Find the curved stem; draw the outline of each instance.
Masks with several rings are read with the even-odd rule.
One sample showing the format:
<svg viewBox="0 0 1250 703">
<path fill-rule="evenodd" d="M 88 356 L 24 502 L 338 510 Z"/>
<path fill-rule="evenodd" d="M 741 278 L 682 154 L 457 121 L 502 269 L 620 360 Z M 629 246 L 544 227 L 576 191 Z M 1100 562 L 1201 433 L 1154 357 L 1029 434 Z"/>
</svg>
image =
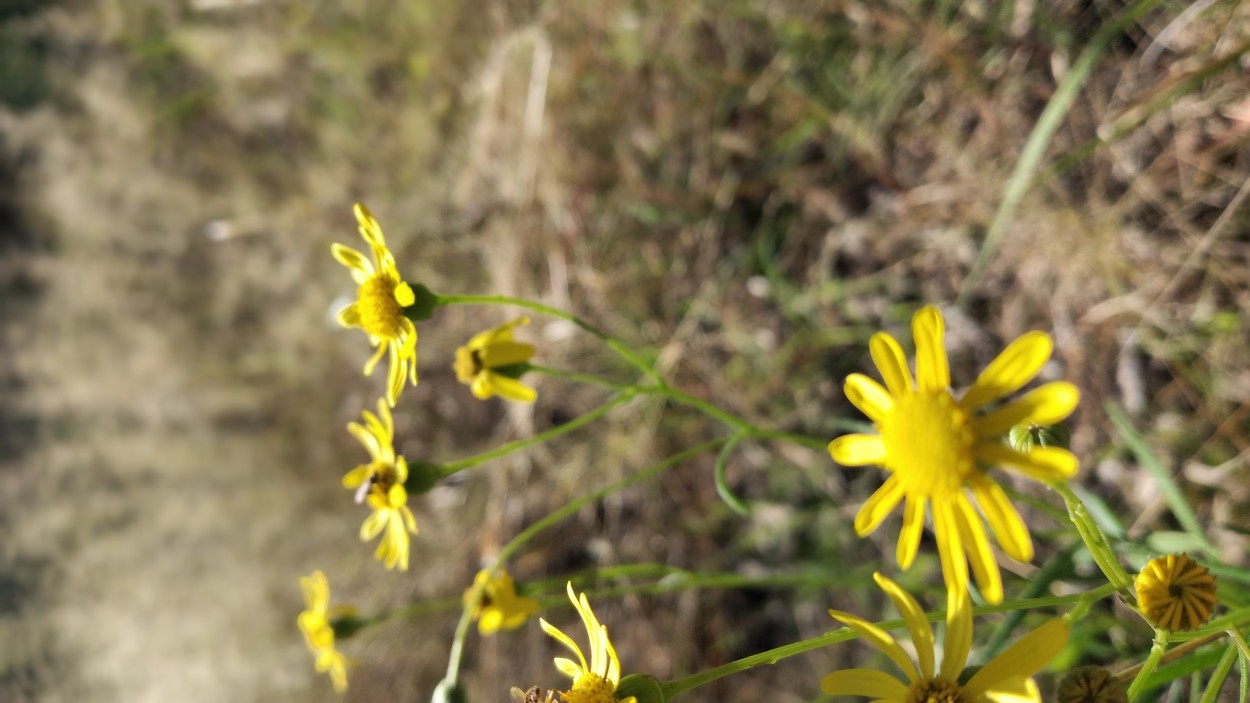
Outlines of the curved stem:
<svg viewBox="0 0 1250 703">
<path fill-rule="evenodd" d="M 598 419 L 614 408 L 636 397 L 640 391 L 635 388 L 624 392 L 596 408 L 568 422 L 529 437 L 505 443 L 491 450 L 455 461 L 441 466 L 441 473 L 445 477 L 521 449 L 541 443 L 577 429 Z"/>
<path fill-rule="evenodd" d="M 1141 693 L 1149 676 L 1155 669 L 1167 646 L 1169 632 L 1160 628 L 1156 628 L 1155 635 L 1151 650 L 1147 658 L 1128 687 L 1128 697 L 1130 701 L 1135 701 Z"/>
<path fill-rule="evenodd" d="M 559 309 L 529 300 L 499 295 L 437 295 L 437 306 L 458 304 L 481 305 L 495 304 L 516 306 L 570 322 L 596 337 L 631 365 L 658 384 L 663 385 L 663 379 L 653 366 L 623 343 L 580 318 Z"/>
</svg>

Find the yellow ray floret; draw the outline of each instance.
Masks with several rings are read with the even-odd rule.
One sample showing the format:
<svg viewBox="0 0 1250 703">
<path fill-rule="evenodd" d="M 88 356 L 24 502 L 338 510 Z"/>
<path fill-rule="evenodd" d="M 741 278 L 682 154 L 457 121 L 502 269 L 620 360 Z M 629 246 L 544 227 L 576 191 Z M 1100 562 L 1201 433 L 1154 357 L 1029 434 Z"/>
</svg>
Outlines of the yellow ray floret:
<svg viewBox="0 0 1250 703">
<path fill-rule="evenodd" d="M 949 594 L 942 664 L 937 667 L 934 636 L 925 613 L 914 598 L 895 582 L 878 573 L 873 577 L 903 616 L 918 656 L 918 667 L 889 633 L 870 622 L 844 612 L 831 610 L 830 614 L 885 654 L 902 671 L 902 678 L 872 669 L 853 669 L 834 672 L 821 679 L 821 690 L 827 694 L 870 697 L 877 703 L 914 703 L 918 702 L 961 703 L 1041 703 L 1040 692 L 1031 677 L 1063 649 L 1068 639 L 1068 625 L 1062 618 L 1050 620 L 1008 648 L 980 669 L 964 683 L 959 683 L 972 644 L 972 620 L 971 603 L 966 591 Z"/>
<path fill-rule="evenodd" d="M 364 365 L 364 375 L 370 375 L 383 354 L 390 353 L 386 398 L 390 406 L 394 407 L 408 378 L 414 386 L 417 382 L 416 355 L 417 333 L 412 321 L 405 316 L 403 309 L 415 303 L 415 295 L 410 285 L 402 280 L 397 270 L 394 257 L 386 246 L 381 227 L 362 203 L 353 206 L 361 235 L 369 247 L 373 260 L 353 248 L 336 243 L 331 246 L 334 258 L 347 267 L 358 285 L 357 300 L 341 311 L 337 317 L 341 325 L 361 329 L 367 333 L 371 344 L 378 349 Z"/>
<path fill-rule="evenodd" d="M 591 658 L 588 663 L 582 651 L 570 637 L 541 618 L 540 625 L 545 632 L 563 644 L 577 656 L 577 662 L 559 656 L 554 660 L 557 670 L 573 679 L 572 689 L 561 693 L 562 700 L 568 703 L 611 703 L 616 700 L 614 694 L 620 682 L 620 664 L 605 627 L 599 622 L 591 609 L 585 594 L 575 595 L 570 581 L 566 587 L 569 599 L 581 617 L 589 638 Z M 636 698 L 631 696 L 620 700 L 624 703 L 637 703 Z"/>
<path fill-rule="evenodd" d="M 510 400 L 521 402 L 533 402 L 536 398 L 536 391 L 500 370 L 526 363 L 534 354 L 534 346 L 513 340 L 513 330 L 518 326 L 529 324 L 529 318 L 522 317 L 476 335 L 464 346 L 457 350 L 454 368 L 460 382 L 469 385 L 474 396 L 480 399 L 487 399 L 497 394 Z"/>
<path fill-rule="evenodd" d="M 895 555 L 900 566 L 907 570 L 917 553 L 928 507 L 932 508 L 935 535 L 948 591 L 967 589 L 969 564 L 986 601 L 1000 603 L 1003 595 L 1000 573 L 983 523 L 987 523 L 1005 553 L 1026 563 L 1034 557 L 1030 532 L 1000 486 L 986 471 L 998 464 L 1040 481 L 1062 481 L 1076 473 L 1078 461 L 1070 451 L 1055 447 L 1039 447 L 1023 453 L 1004 445 L 1001 437 L 1017 424 L 1052 425 L 1066 418 L 1077 406 L 1080 392 L 1069 382 L 1051 382 L 987 412 L 978 411 L 1023 387 L 1036 376 L 1051 355 L 1052 345 L 1049 335 L 1032 331 L 1015 340 L 988 366 L 960 398 L 952 393 L 948 362 L 943 343 L 945 323 L 938 308 L 930 306 L 918 311 L 911 322 L 916 348 L 916 374 L 914 380 L 899 342 L 883 331 L 870 338 L 869 350 L 885 386 L 859 373 L 847 377 L 844 390 L 849 400 L 872 420 L 879 434 L 852 434 L 837 438 L 828 447 L 833 460 L 847 466 L 881 465 L 889 474 L 882 486 L 863 504 L 853 524 L 860 537 L 873 532 L 900 503 L 904 503 L 903 524 Z"/>
</svg>

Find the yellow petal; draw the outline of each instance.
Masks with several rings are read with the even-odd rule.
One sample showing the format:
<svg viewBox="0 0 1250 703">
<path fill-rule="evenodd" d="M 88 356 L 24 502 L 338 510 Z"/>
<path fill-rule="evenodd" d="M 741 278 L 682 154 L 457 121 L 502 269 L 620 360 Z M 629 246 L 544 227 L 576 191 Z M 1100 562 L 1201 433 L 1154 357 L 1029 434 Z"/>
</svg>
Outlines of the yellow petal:
<svg viewBox="0 0 1250 703">
<path fill-rule="evenodd" d="M 950 377 L 948 361 L 944 345 L 944 321 L 940 310 L 934 306 L 927 306 L 913 316 L 912 325 L 913 335 L 916 347 L 917 384 L 920 391 L 934 393 L 947 390 L 950 386 Z"/>
<path fill-rule="evenodd" d="M 973 492 L 978 504 L 1003 551 L 1012 558 L 1025 563 L 1032 561 L 1034 552 L 1030 534 L 1024 522 L 1003 490 L 993 481 L 984 477 L 977 477 L 970 482 Z"/>
<path fill-rule="evenodd" d="M 407 307 L 411 305 L 415 302 L 415 295 L 410 285 L 405 282 L 401 281 L 394 289 L 393 294 L 396 301 L 401 307 Z"/>
<path fill-rule="evenodd" d="M 388 369 L 387 389 L 386 398 L 388 404 L 393 408 L 396 404 L 398 399 L 402 392 L 406 379 L 407 365 L 401 360 L 399 346 L 396 340 L 388 343 L 391 348 L 390 361 Z"/>
<path fill-rule="evenodd" d="M 371 376 L 376 365 L 388 348 L 388 345 L 379 343 L 372 357 L 366 362 L 363 372 L 365 376 Z"/>
<path fill-rule="evenodd" d="M 364 274 L 366 277 L 374 274 L 374 270 L 372 265 L 365 256 L 355 249 L 336 243 L 331 245 L 332 256 L 339 262 L 350 269 L 355 274 L 358 272 Z"/>
<path fill-rule="evenodd" d="M 907 681 L 915 681 L 918 676 L 914 665 L 905 651 L 889 634 L 872 623 L 856 616 L 841 611 L 829 610 L 830 615 L 855 631 L 861 638 L 881 651 L 897 665 L 903 671 Z"/>
<path fill-rule="evenodd" d="M 888 334 L 883 332 L 878 332 L 871 337 L 869 344 L 869 348 L 872 359 L 880 372 L 891 395 L 898 398 L 914 392 L 914 386 L 904 353 L 896 340 Z"/>
<path fill-rule="evenodd" d="M 586 670 L 586 661 L 579 647 L 564 633 L 540 618 L 540 627 L 546 633 L 556 639 L 577 655 L 581 665 L 580 670 Z"/>
<path fill-rule="evenodd" d="M 346 488 L 356 488 L 364 484 L 369 478 L 372 473 L 372 466 L 367 464 L 358 466 L 345 474 L 342 480 L 342 485 Z"/>
<path fill-rule="evenodd" d="M 932 678 L 934 674 L 934 639 L 933 632 L 923 608 L 910 594 L 895 582 L 879 573 L 874 573 L 874 579 L 878 585 L 890 598 L 905 620 L 920 661 L 920 677 L 925 678 Z"/>
<path fill-rule="evenodd" d="M 1045 482 L 1065 480 L 1075 475 L 1079 467 L 1079 462 L 1076 456 L 1066 449 L 1055 447 L 1032 448 L 1027 454 L 1018 452 L 1002 444 L 976 444 L 974 451 L 976 458 L 989 464 L 1003 464 L 1039 481 Z"/>
<path fill-rule="evenodd" d="M 986 367 L 960 401 L 960 406 L 966 410 L 971 410 L 1016 391 L 1033 379 L 1049 359 L 1052 351 L 1051 338 L 1045 333 L 1034 331 L 1017 338 Z"/>
<path fill-rule="evenodd" d="M 902 703 L 907 695 L 907 686 L 895 678 L 883 672 L 869 669 L 850 669 L 831 673 L 822 678 L 820 686 L 823 692 L 829 695 L 856 696 L 864 696 L 895 703 Z"/>
<path fill-rule="evenodd" d="M 1019 399 L 974 420 L 973 429 L 978 438 L 987 439 L 1003 435 L 1016 425 L 1027 424 L 1042 426 L 1052 425 L 1068 417 L 1075 409 L 1079 402 L 1079 390 L 1071 383 L 1060 381 L 1046 384 L 1035 389 Z"/>
<path fill-rule="evenodd" d="M 854 521 L 854 529 L 859 536 L 865 536 L 873 532 L 898 504 L 904 495 L 903 484 L 892 474 L 865 502 L 857 514 Z"/>
<path fill-rule="evenodd" d="M 955 681 L 966 663 L 972 640 L 972 621 L 971 604 L 967 590 L 964 588 L 959 590 L 948 590 L 946 628 L 944 644 L 943 659 L 940 671 L 941 676 Z"/>
<path fill-rule="evenodd" d="M 1005 682 L 1030 677 L 1041 669 L 1063 650 L 1068 640 L 1069 630 L 1067 622 L 1060 617 L 1047 622 L 1009 647 L 980 669 L 969 681 L 965 688 L 966 694 L 972 699 L 998 687 Z"/>
<path fill-rule="evenodd" d="M 859 409 L 875 423 L 880 424 L 894 408 L 894 400 L 882 386 L 870 378 L 861 374 L 852 374 L 847 377 L 844 387 L 844 391 L 849 401 Z"/>
<path fill-rule="evenodd" d="M 940 496 L 932 500 L 934 523 L 934 532 L 945 582 L 949 594 L 962 593 L 966 598 L 968 585 L 967 563 L 950 500 L 948 496 Z M 954 673 L 957 674 L 964 662 L 960 662 Z M 944 661 L 943 676 L 947 674 Z"/>
<path fill-rule="evenodd" d="M 1039 688 L 1031 678 L 1013 679 L 1004 682 L 983 694 L 984 699 L 992 703 L 1043 703 Z"/>
<path fill-rule="evenodd" d="M 386 527 L 389 517 L 389 509 L 380 509 L 375 511 L 363 522 L 359 532 L 360 540 L 365 541 L 373 539 Z"/>
<path fill-rule="evenodd" d="M 339 312 L 337 316 L 337 321 L 340 326 L 347 328 L 359 328 L 361 325 L 361 320 L 357 303 L 352 303 Z"/>
<path fill-rule="evenodd" d="M 558 671 L 575 680 L 581 676 L 584 670 L 578 668 L 576 663 L 566 658 L 559 657 L 553 660 Z"/>
<path fill-rule="evenodd" d="M 379 248 L 384 248 L 385 244 L 381 228 L 367 207 L 360 203 L 356 203 L 353 208 L 354 214 L 359 226 L 359 230 L 362 236 L 372 247 Z"/>
<path fill-rule="evenodd" d="M 923 530 L 925 511 L 927 500 L 923 495 L 914 494 L 907 496 L 903 523 L 896 551 L 896 558 L 901 570 L 907 570 L 912 563 L 917 553 Z"/>
<path fill-rule="evenodd" d="M 495 375 L 483 372 L 474 376 L 470 386 L 471 393 L 477 398 L 481 400 L 489 399 L 495 395 Z"/>
<path fill-rule="evenodd" d="M 479 355 L 482 365 L 488 368 L 496 368 L 521 363 L 527 361 L 534 355 L 535 349 L 532 345 L 517 342 L 503 341 L 488 345 L 480 350 Z"/>
<path fill-rule="evenodd" d="M 844 466 L 849 466 L 853 467 L 871 465 L 880 465 L 885 461 L 887 454 L 884 443 L 879 435 L 851 434 L 834 439 L 828 446 L 828 450 L 834 461 Z"/>
<path fill-rule="evenodd" d="M 492 635 L 498 631 L 503 626 L 504 620 L 503 612 L 496 608 L 487 608 L 482 613 L 478 625 L 479 633 L 484 636 Z"/>
<path fill-rule="evenodd" d="M 521 317 L 495 327 L 474 336 L 467 345 L 471 350 L 478 350 L 496 343 L 513 341 L 512 331 L 518 326 L 528 325 L 531 320 L 527 317 Z"/>
<path fill-rule="evenodd" d="M 1001 575 L 979 516 L 962 492 L 952 497 L 954 513 L 961 540 L 964 545 L 976 582 L 987 602 L 991 604 L 1001 603 L 1003 596 Z"/>
<path fill-rule="evenodd" d="M 492 373 L 495 389 L 500 396 L 516 402 L 535 402 L 538 393 L 532 388 L 525 385 L 518 380 Z"/>
</svg>

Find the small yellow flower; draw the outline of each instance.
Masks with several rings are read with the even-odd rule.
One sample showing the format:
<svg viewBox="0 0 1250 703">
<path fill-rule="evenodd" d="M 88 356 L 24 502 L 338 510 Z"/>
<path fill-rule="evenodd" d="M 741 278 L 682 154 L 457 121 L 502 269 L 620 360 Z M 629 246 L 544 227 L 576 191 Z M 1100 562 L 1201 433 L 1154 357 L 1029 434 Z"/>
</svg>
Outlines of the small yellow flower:
<svg viewBox="0 0 1250 703">
<path fill-rule="evenodd" d="M 1082 666 L 1072 671 L 1061 681 L 1058 691 L 1058 703 L 1128 703 L 1127 689 L 1124 682 L 1116 680 L 1107 669 L 1097 666 Z"/>
<path fill-rule="evenodd" d="M 479 633 L 484 636 L 493 634 L 501 629 L 511 630 L 520 626 L 533 614 L 537 612 L 539 604 L 536 599 L 516 595 L 514 580 L 507 571 L 501 568 L 491 576 L 488 570 L 479 571 L 475 578 L 474 586 L 465 590 L 464 599 L 467 604 L 477 589 L 481 589 L 480 599 L 474 609 L 473 618 L 478 620 Z"/>
<path fill-rule="evenodd" d="M 540 624 L 544 632 L 556 639 L 578 656 L 578 662 L 559 657 L 554 660 L 557 670 L 574 680 L 572 688 L 560 694 L 564 703 L 611 703 L 616 700 L 614 694 L 620 681 L 620 667 L 617 655 L 609 639 L 606 627 L 600 624 L 590 607 L 585 594 L 575 595 L 570 581 L 567 585 L 568 597 L 581 617 L 587 631 L 590 643 L 591 657 L 589 665 L 580 649 L 571 638 L 541 618 Z M 636 697 L 621 698 L 622 703 L 637 703 Z"/>
<path fill-rule="evenodd" d="M 346 657 L 336 650 L 334 630 L 329 622 L 330 615 L 328 611 L 329 593 L 327 580 L 321 570 L 316 570 L 309 576 L 300 578 L 300 584 L 308 608 L 298 616 L 297 623 L 304 636 L 308 648 L 315 656 L 315 671 L 328 673 L 336 691 L 341 692 L 347 690 Z M 340 614 L 348 614 L 351 609 L 339 608 Z"/>
<path fill-rule="evenodd" d="M 364 365 L 364 375 L 370 375 L 383 354 L 390 350 L 390 360 L 386 398 L 390 406 L 394 407 L 408 377 L 415 386 L 417 382 L 417 332 L 412 322 L 404 314 L 403 308 L 415 303 L 415 295 L 410 285 L 402 280 L 396 268 L 394 257 L 386 246 L 380 226 L 363 204 L 356 203 L 354 210 L 361 234 L 371 250 L 373 261 L 353 248 L 336 243 L 332 245 L 332 253 L 335 259 L 350 269 L 352 277 L 358 285 L 357 300 L 339 313 L 338 320 L 343 326 L 359 328 L 365 331 L 378 351 Z"/>
<path fill-rule="evenodd" d="M 881 465 L 890 474 L 882 486 L 863 504 L 853 524 L 860 537 L 872 533 L 903 499 L 907 499 L 896 557 L 901 568 L 908 569 L 917 553 L 928 505 L 932 504 L 935 536 L 948 591 L 966 590 L 969 562 L 978 585 L 988 603 L 1000 603 L 1003 596 L 1001 576 L 975 502 L 1005 553 L 1018 561 L 1032 561 L 1033 547 L 1028 529 L 1000 486 L 988 475 L 986 467 L 1002 464 L 1039 481 L 1061 481 L 1076 473 L 1078 461 L 1070 451 L 1057 447 L 1036 447 L 1025 453 L 1011 449 L 1000 440 L 1012 427 L 1023 424 L 1047 426 L 1065 419 L 1077 406 L 1080 391 L 1067 381 L 1043 384 L 1021 398 L 979 415 L 975 412 L 1021 388 L 1037 374 L 1049 358 L 1053 347 L 1048 334 L 1030 331 L 1010 344 L 959 398 L 951 393 L 948 359 L 943 346 L 944 321 L 938 308 L 929 305 L 913 316 L 912 327 L 916 345 L 916 378 L 912 376 L 899 343 L 883 331 L 870 338 L 870 353 L 885 382 L 885 387 L 859 373 L 847 377 L 844 390 L 849 400 L 872 420 L 879 434 L 854 434 L 836 438 L 828 447 L 833 460 L 846 466 Z"/>
<path fill-rule="evenodd" d="M 1041 703 L 1039 689 L 1030 677 L 1063 650 L 1068 638 L 1068 624 L 1061 618 L 1052 619 L 1027 635 L 982 667 L 964 683 L 959 682 L 972 644 L 972 619 L 971 604 L 967 591 L 949 592 L 946 633 L 941 668 L 935 668 L 935 639 L 925 613 L 914 598 L 897 584 L 879 573 L 874 573 L 874 579 L 899 610 L 910 632 L 918 657 L 919 669 L 891 635 L 874 624 L 844 612 L 830 610 L 831 615 L 848 626 L 891 659 L 904 674 L 903 680 L 874 669 L 853 669 L 834 672 L 822 678 L 821 689 L 828 695 L 867 696 L 877 703 L 993 703 L 1010 700 L 1014 703 Z"/>
<path fill-rule="evenodd" d="M 1135 588 L 1140 609 L 1145 618 L 1153 625 L 1174 632 L 1196 629 L 1208 621 L 1217 602 L 1215 579 L 1206 568 L 1200 565 L 1185 554 L 1170 554 L 1150 561 L 1135 579 Z"/>
<path fill-rule="evenodd" d="M 474 336 L 467 345 L 457 349 L 454 367 L 459 382 L 469 385 L 474 397 L 485 400 L 497 394 L 511 400 L 521 402 L 533 402 L 536 398 L 535 390 L 504 374 L 497 372 L 498 369 L 527 362 L 533 356 L 535 348 L 531 345 L 514 341 L 513 332 L 515 327 L 529 324 L 529 317 L 522 317 Z"/>
<path fill-rule="evenodd" d="M 390 570 L 398 565 L 401 571 L 406 571 L 409 563 L 409 533 L 416 534 L 417 528 L 414 516 L 407 506 L 407 494 L 404 484 L 409 474 L 406 460 L 395 453 L 393 446 L 394 427 L 392 416 L 385 402 L 379 399 L 377 416 L 367 410 L 362 413 L 365 424 L 350 422 L 347 429 L 366 448 L 372 459 L 370 463 L 358 466 L 343 476 L 344 487 L 357 489 L 357 502 L 367 502 L 374 512 L 361 524 L 360 535 L 361 541 L 368 541 L 385 531 L 375 554 Z"/>
</svg>

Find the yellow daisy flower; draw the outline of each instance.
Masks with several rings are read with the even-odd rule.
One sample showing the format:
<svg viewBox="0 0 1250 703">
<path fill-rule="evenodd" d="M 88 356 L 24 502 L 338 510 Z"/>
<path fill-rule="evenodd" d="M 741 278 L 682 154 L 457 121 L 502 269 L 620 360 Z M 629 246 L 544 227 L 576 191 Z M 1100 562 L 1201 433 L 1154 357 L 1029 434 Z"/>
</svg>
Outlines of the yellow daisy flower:
<svg viewBox="0 0 1250 703">
<path fill-rule="evenodd" d="M 347 429 L 369 451 L 372 461 L 354 468 L 344 476 L 342 482 L 345 487 L 357 489 L 356 499 L 358 503 L 365 502 L 374 510 L 361 526 L 360 537 L 365 542 L 386 530 L 375 554 L 389 570 L 398 566 L 402 572 L 407 570 L 409 561 L 409 533 L 416 534 L 417 528 L 414 516 L 407 506 L 407 494 L 404 484 L 408 477 L 408 468 L 405 459 L 395 453 L 393 446 L 394 427 L 392 416 L 385 402 L 379 399 L 377 416 L 367 410 L 362 413 L 365 424 L 350 422 Z"/>
<path fill-rule="evenodd" d="M 559 694 L 565 703 L 611 703 L 616 700 L 614 694 L 620 682 L 620 669 L 618 657 L 609 639 L 606 627 L 600 624 L 590 607 L 585 594 L 575 595 L 571 583 L 567 583 L 567 595 L 584 622 L 590 642 L 591 658 L 589 665 L 580 649 L 571 638 L 541 618 L 540 624 L 544 632 L 561 642 L 578 656 L 577 662 L 559 656 L 554 661 L 557 670 L 574 680 L 572 688 Z M 631 696 L 620 700 L 624 703 L 637 703 L 637 699 Z"/>
<path fill-rule="evenodd" d="M 521 402 L 533 402 L 536 398 L 535 390 L 496 370 L 528 362 L 536 349 L 531 345 L 514 341 L 513 332 L 515 327 L 529 324 L 529 317 L 522 317 L 476 335 L 467 344 L 457 350 L 454 368 L 460 382 L 469 385 L 474 397 L 485 400 L 497 394 L 511 400 Z"/>
<path fill-rule="evenodd" d="M 845 624 L 890 658 L 904 674 L 903 680 L 874 669 L 853 669 L 834 672 L 822 678 L 821 689 L 825 694 L 868 697 L 879 703 L 1041 703 L 1040 692 L 1031 677 L 1064 649 L 1068 638 L 1068 624 L 1061 618 L 1052 619 L 1024 637 L 978 670 L 964 683 L 960 683 L 960 675 L 965 666 L 972 643 L 972 619 L 971 604 L 967 591 L 951 592 L 949 597 L 942 665 L 937 669 L 933 633 L 925 613 L 914 598 L 897 584 L 879 573 L 874 573 L 874 579 L 899 610 L 910 632 L 918 658 L 919 669 L 891 635 L 874 624 L 844 612 L 829 610 L 832 616 Z"/>
<path fill-rule="evenodd" d="M 297 623 L 304 636 L 308 648 L 315 656 L 315 667 L 317 672 L 324 672 L 328 674 L 336 691 L 341 692 L 347 690 L 346 657 L 336 650 L 334 629 L 329 622 L 330 615 L 328 611 L 329 593 L 327 579 L 321 571 L 317 570 L 307 577 L 301 577 L 300 584 L 308 608 L 298 616 Z M 345 615 L 351 609 L 340 609 Z"/>
<path fill-rule="evenodd" d="M 474 609 L 473 618 L 478 620 L 479 633 L 484 636 L 493 634 L 501 629 L 511 630 L 521 626 L 530 616 L 538 611 L 539 604 L 536 599 L 516 595 L 514 580 L 507 571 L 501 568 L 491 576 L 488 570 L 479 571 L 475 578 L 474 586 L 467 588 L 463 597 L 467 603 L 477 589 L 481 587 L 481 596 Z"/>
<path fill-rule="evenodd" d="M 871 419 L 879 434 L 850 434 L 831 441 L 828 449 L 834 461 L 847 466 L 881 465 L 891 475 L 865 503 L 855 517 L 854 528 L 861 537 L 873 532 L 902 500 L 906 499 L 902 529 L 897 547 L 897 562 L 907 570 L 917 553 L 927 506 L 932 504 L 935 535 L 948 591 L 966 590 L 969 561 L 978 586 L 989 603 L 1002 602 L 1002 579 L 974 500 L 1004 552 L 1018 561 L 1032 561 L 1033 547 L 1028 529 L 1000 486 L 987 474 L 986 467 L 1001 464 L 1042 482 L 1064 480 L 1075 474 L 1079 462 L 1068 449 L 1041 446 L 1022 453 L 1004 444 L 1000 438 L 1017 424 L 1052 425 L 1066 418 L 1076 408 L 1080 393 L 1072 383 L 1054 381 L 980 415 L 975 412 L 1017 390 L 1032 380 L 1051 356 L 1051 337 L 1041 332 L 1029 332 L 1011 343 L 958 399 L 951 391 L 948 361 L 943 345 L 944 321 L 938 308 L 929 305 L 916 313 L 911 324 L 916 345 L 916 378 L 912 376 L 899 343 L 884 331 L 870 339 L 870 353 L 885 382 L 885 387 L 861 374 L 849 375 L 844 388 L 848 399 Z"/>
<path fill-rule="evenodd" d="M 1135 588 L 1139 607 L 1145 618 L 1153 625 L 1171 631 L 1185 631 L 1198 628 L 1208 621 L 1218 601 L 1214 576 L 1204 567 L 1185 554 L 1170 554 L 1150 561 L 1135 579 Z"/>
<path fill-rule="evenodd" d="M 390 358 L 386 399 L 393 408 L 403 389 L 406 378 L 410 378 L 413 385 L 417 384 L 416 353 L 417 333 L 412 321 L 405 316 L 403 308 L 415 303 L 415 295 L 410 285 L 402 280 L 396 268 L 394 257 L 386 246 L 380 226 L 363 204 L 356 203 L 354 210 L 361 234 L 371 250 L 373 261 L 356 250 L 338 243 L 332 244 L 332 253 L 335 259 L 350 269 L 352 277 L 358 285 L 357 300 L 339 313 L 338 320 L 342 326 L 364 329 L 377 351 L 364 365 L 364 375 L 370 375 L 383 354 L 389 350 Z"/>
</svg>

